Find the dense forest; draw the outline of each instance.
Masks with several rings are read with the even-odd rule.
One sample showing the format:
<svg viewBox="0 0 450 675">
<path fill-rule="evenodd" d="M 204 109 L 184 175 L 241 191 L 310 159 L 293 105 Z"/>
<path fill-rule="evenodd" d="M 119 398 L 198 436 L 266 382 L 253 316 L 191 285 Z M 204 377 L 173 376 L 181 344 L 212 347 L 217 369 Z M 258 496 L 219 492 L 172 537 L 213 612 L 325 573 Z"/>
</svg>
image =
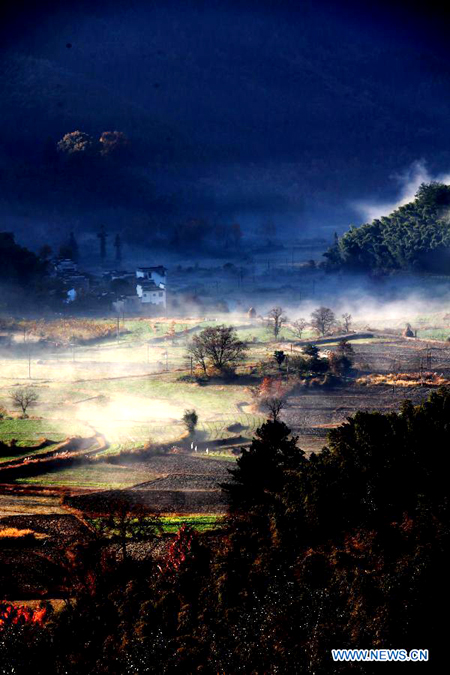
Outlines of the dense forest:
<svg viewBox="0 0 450 675">
<path fill-rule="evenodd" d="M 17 244 L 13 234 L 8 232 L 0 232 L 0 282 L 1 294 L 0 305 L 2 309 L 21 306 L 22 310 L 35 301 L 46 282 L 45 278 L 47 269 L 46 261 L 36 255 L 28 249 Z"/>
<path fill-rule="evenodd" d="M 429 649 L 432 672 L 439 672 L 447 638 L 445 616 L 449 601 L 448 559 L 450 545 L 448 479 L 450 464 L 450 390 L 442 389 L 418 407 L 406 402 L 399 413 L 360 412 L 329 434 L 328 447 L 307 459 L 284 423 L 270 419 L 258 430 L 250 448 L 244 450 L 224 487 L 229 498 L 229 511 L 221 530 L 200 534 L 183 526 L 164 554 L 141 562 L 128 555 L 112 559 L 99 539 L 79 543 L 64 553 L 72 589 L 65 609 L 40 623 L 3 613 L 0 629 L 1 673 L 59 675 L 173 673 L 274 673 L 285 674 L 302 673 L 379 672 L 378 664 L 333 664 L 329 650 L 339 647 Z"/>
<path fill-rule="evenodd" d="M 26 287 L 34 283 L 45 274 L 45 263 L 29 250 L 16 244 L 13 233 L 4 232 L 0 232 L 0 282 L 3 284 L 17 285 L 21 287 Z"/>
<path fill-rule="evenodd" d="M 389 215 L 358 227 L 352 227 L 324 254 L 327 260 L 326 266 L 331 270 L 342 269 L 350 271 L 377 272 L 388 272 L 401 270 L 442 273 L 448 274 L 450 267 L 450 186 L 435 182 L 427 184 L 421 184 L 414 201 L 398 208 Z"/>
</svg>

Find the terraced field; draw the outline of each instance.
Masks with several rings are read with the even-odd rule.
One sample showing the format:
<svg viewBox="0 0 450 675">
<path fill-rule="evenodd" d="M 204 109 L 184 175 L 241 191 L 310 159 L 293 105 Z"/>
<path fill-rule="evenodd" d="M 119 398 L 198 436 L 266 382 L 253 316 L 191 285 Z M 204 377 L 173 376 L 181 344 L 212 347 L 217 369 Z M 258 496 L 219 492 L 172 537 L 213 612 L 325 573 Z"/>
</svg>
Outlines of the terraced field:
<svg viewBox="0 0 450 675">
<path fill-rule="evenodd" d="M 191 335 L 207 325 L 217 325 L 213 320 L 191 319 L 175 320 L 128 320 L 119 340 L 109 338 L 100 343 L 42 353 L 31 359 L 31 380 L 26 359 L 12 356 L 3 359 L 0 380 L 0 401 L 12 416 L 9 392 L 16 386 L 32 385 L 40 397 L 29 419 L 3 419 L 0 423 L 0 437 L 7 442 L 16 439 L 18 448 L 0 458 L 0 463 L 26 456 L 38 456 L 41 451 L 29 448 L 43 437 L 56 442 L 73 435 L 90 436 L 96 431 L 105 436 L 109 443 L 91 460 L 19 478 L 20 485 L 35 485 L 52 490 L 121 490 L 144 493 L 152 504 L 161 503 L 169 512 L 198 513 L 220 512 L 224 507 L 216 487 L 232 464 L 241 445 L 248 443 L 265 416 L 252 410 L 251 381 L 244 366 L 238 379 L 228 382 L 215 380 L 205 383 L 181 381 L 179 376 L 189 372 L 186 356 L 186 344 Z M 299 437 L 299 445 L 308 452 L 320 450 L 325 443 L 328 431 L 359 409 L 396 409 L 407 396 L 417 401 L 427 397 L 428 387 L 362 386 L 354 381 L 333 390 L 297 388 L 282 416 Z M 433 370 L 449 374 L 450 345 L 405 339 L 374 332 L 374 337 L 354 340 L 356 366 L 361 373 L 417 372 L 426 352 Z M 239 336 L 249 343 L 248 364 L 271 356 L 274 350 L 298 351 L 297 338 L 288 325 L 284 327 L 277 341 L 273 340 L 266 326 L 243 319 L 238 328 Z M 140 449 L 149 442 L 178 446 L 185 430 L 181 419 L 186 408 L 195 408 L 199 416 L 196 438 L 197 454 L 181 441 L 182 454 L 137 461 L 132 457 L 122 462 L 121 453 Z M 420 332 L 434 330 L 428 321 L 416 321 Z M 443 323 L 439 330 L 446 331 Z"/>
</svg>

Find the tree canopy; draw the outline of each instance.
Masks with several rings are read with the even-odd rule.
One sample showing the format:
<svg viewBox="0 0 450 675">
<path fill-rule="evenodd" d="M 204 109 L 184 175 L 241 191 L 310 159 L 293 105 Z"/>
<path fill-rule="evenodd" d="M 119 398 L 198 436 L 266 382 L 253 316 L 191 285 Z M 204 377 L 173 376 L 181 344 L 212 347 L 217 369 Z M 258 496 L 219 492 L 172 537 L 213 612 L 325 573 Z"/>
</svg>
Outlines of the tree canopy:
<svg viewBox="0 0 450 675">
<path fill-rule="evenodd" d="M 45 263 L 32 252 L 16 243 L 13 234 L 8 232 L 0 232 L 0 281 L 10 284 L 14 284 L 23 287 L 32 283 L 43 276 L 45 269 Z"/>
<path fill-rule="evenodd" d="M 200 366 L 206 374 L 208 366 L 219 371 L 235 366 L 244 358 L 247 347 L 245 343 L 238 339 L 236 329 L 232 326 L 221 325 L 214 327 L 207 327 L 198 335 L 194 337 L 188 349 L 196 364 Z"/>
</svg>

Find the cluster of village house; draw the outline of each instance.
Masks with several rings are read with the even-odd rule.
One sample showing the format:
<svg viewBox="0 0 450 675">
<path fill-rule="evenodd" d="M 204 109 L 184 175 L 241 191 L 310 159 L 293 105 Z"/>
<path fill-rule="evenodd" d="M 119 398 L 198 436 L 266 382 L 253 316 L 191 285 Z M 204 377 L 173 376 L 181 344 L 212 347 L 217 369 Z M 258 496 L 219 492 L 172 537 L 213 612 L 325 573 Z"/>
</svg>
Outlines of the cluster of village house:
<svg viewBox="0 0 450 675">
<path fill-rule="evenodd" d="M 135 272 L 121 271 L 114 270 L 103 273 L 101 280 L 103 288 L 112 289 L 120 283 L 121 293 L 111 292 L 113 309 L 119 312 L 125 311 L 129 313 L 146 313 L 156 309 L 166 309 L 166 295 L 167 269 L 161 265 L 151 267 L 137 267 Z M 53 264 L 53 275 L 62 281 L 67 294 L 66 303 L 74 302 L 80 294 L 88 294 L 92 289 L 93 282 L 98 287 L 98 278 L 79 271 L 76 263 L 70 259 L 56 259 Z"/>
</svg>

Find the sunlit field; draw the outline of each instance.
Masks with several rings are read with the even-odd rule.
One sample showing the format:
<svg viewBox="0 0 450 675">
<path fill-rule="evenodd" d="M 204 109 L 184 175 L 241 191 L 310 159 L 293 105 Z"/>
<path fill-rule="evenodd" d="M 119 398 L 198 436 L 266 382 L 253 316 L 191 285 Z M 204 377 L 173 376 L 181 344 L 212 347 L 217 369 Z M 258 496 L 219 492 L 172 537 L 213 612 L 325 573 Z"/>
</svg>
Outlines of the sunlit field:
<svg viewBox="0 0 450 675">
<path fill-rule="evenodd" d="M 63 344 L 57 349 L 38 350 L 32 343 L 28 355 L 12 356 L 4 350 L 1 360 L 0 385 L 0 402 L 12 415 L 13 411 L 9 395 L 12 388 L 31 384 L 39 396 L 39 402 L 28 412 L 34 419 L 16 419 L 0 421 L 0 435 L 5 440 L 17 439 L 19 445 L 31 444 L 44 436 L 56 442 L 70 435 L 89 435 L 93 429 L 105 435 L 112 448 L 135 447 L 148 441 L 160 442 L 175 441 L 183 431 L 181 419 L 185 408 L 195 408 L 199 416 L 198 431 L 204 439 L 217 440 L 228 436 L 227 426 L 237 423 L 253 432 L 262 420 L 251 408 L 251 399 L 246 381 L 227 382 L 211 381 L 206 385 L 179 381 L 180 376 L 190 372 L 190 363 L 186 353 L 186 346 L 192 335 L 208 325 L 231 322 L 236 325 L 239 337 L 249 344 L 246 362 L 240 370 L 245 375 L 246 369 L 260 360 L 269 358 L 275 349 L 290 350 L 298 339 L 289 324 L 283 327 L 276 341 L 264 322 L 223 315 L 214 319 L 120 319 L 119 334 L 110 337 L 111 321 L 79 320 L 85 333 L 87 324 L 93 326 L 94 344 L 74 344 L 59 338 Z M 447 337 L 447 319 L 441 314 L 410 317 L 421 339 L 443 339 Z M 382 330 L 387 322 L 390 329 L 401 331 L 405 324 L 404 317 L 373 316 L 354 327 Z M 38 322 L 37 335 L 52 336 L 58 333 L 53 323 Z M 27 338 L 18 329 L 13 339 L 19 344 Z M 312 338 L 312 332 L 305 329 L 302 340 Z M 66 328 L 73 333 L 78 332 L 73 322 Z M 354 344 L 366 344 L 364 338 Z"/>
<path fill-rule="evenodd" d="M 299 337 L 288 320 L 276 339 L 262 319 L 250 319 L 244 314 L 180 319 L 120 319 L 119 326 L 108 320 L 38 322 L 38 326 L 25 324 L 12 331 L 14 348 L 2 351 L 0 377 L 0 403 L 3 407 L 3 416 L 0 420 L 0 438 L 8 444 L 15 440 L 14 450 L 5 449 L 0 457 L 0 464 L 23 459 L 37 459 L 66 438 L 76 436 L 87 438 L 99 433 L 107 442 L 92 457 L 93 461 L 19 478 L 18 483 L 48 488 L 121 489 L 152 480 L 161 475 L 150 466 L 129 467 L 110 463 L 115 456 L 151 445 L 176 446 L 186 433 L 182 420 L 185 409 L 195 409 L 198 415 L 195 443 L 201 444 L 200 452 L 205 459 L 233 462 L 241 445 L 249 441 L 266 417 L 254 409 L 250 388 L 256 363 L 273 360 L 273 350 L 280 349 L 288 353 L 299 351 Z M 238 367 L 238 377 L 231 380 L 211 379 L 207 382 L 182 379 L 191 373 L 191 364 L 187 354 L 187 344 L 198 331 L 222 323 L 235 325 L 239 338 L 247 343 L 248 349 L 244 362 Z M 286 412 L 286 419 L 300 437 L 301 446 L 308 451 L 321 449 L 325 443 L 327 430 L 346 417 L 346 411 L 339 412 L 343 393 L 321 395 L 321 405 L 312 393 L 295 394 Z M 407 319 L 390 310 L 385 314 L 370 313 L 354 322 L 353 331 L 375 331 L 374 337 L 363 337 L 352 341 L 362 363 L 368 360 L 375 368 L 383 355 L 385 372 L 389 365 L 390 346 L 384 333 L 400 335 Z M 447 338 L 448 315 L 441 313 L 408 317 L 419 337 L 428 340 Z M 11 390 L 31 385 L 38 395 L 38 403 L 27 411 L 29 417 L 23 420 L 10 399 Z M 364 382 L 364 393 L 351 392 L 351 408 L 360 404 L 360 395 L 368 396 L 367 384 L 388 384 L 392 381 L 384 375 Z M 411 354 L 425 346 L 418 342 L 405 344 Z M 301 340 L 317 340 L 310 328 L 303 332 Z M 39 348 L 38 340 L 58 340 Z M 328 341 L 325 348 L 332 349 L 338 343 Z M 49 440 L 45 448 L 38 447 L 43 438 Z"/>
<path fill-rule="evenodd" d="M 190 372 L 190 363 L 186 356 L 186 345 L 193 332 L 218 322 L 201 320 L 168 321 L 154 319 L 121 321 L 119 336 L 91 345 L 66 345 L 55 351 L 31 352 L 30 358 L 3 358 L 0 379 L 0 402 L 11 413 L 10 390 L 18 386 L 32 386 L 39 395 L 39 401 L 28 413 L 37 419 L 13 419 L 0 422 L 0 432 L 5 440 L 16 439 L 23 444 L 45 437 L 57 441 L 71 435 L 88 435 L 93 429 L 106 436 L 112 450 L 136 447 L 148 441 L 159 442 L 175 441 L 183 431 L 181 419 L 185 408 L 195 408 L 199 416 L 198 432 L 203 439 L 216 440 L 230 435 L 227 426 L 237 423 L 253 432 L 261 422 L 261 417 L 249 411 L 250 398 L 246 385 L 239 383 L 210 383 L 206 386 L 178 381 L 181 374 Z M 249 325 L 239 330 L 239 336 L 252 345 L 248 357 L 249 363 L 263 357 L 271 347 L 271 335 L 265 326 Z M 283 334 L 293 340 L 293 332 L 284 328 Z"/>
</svg>

